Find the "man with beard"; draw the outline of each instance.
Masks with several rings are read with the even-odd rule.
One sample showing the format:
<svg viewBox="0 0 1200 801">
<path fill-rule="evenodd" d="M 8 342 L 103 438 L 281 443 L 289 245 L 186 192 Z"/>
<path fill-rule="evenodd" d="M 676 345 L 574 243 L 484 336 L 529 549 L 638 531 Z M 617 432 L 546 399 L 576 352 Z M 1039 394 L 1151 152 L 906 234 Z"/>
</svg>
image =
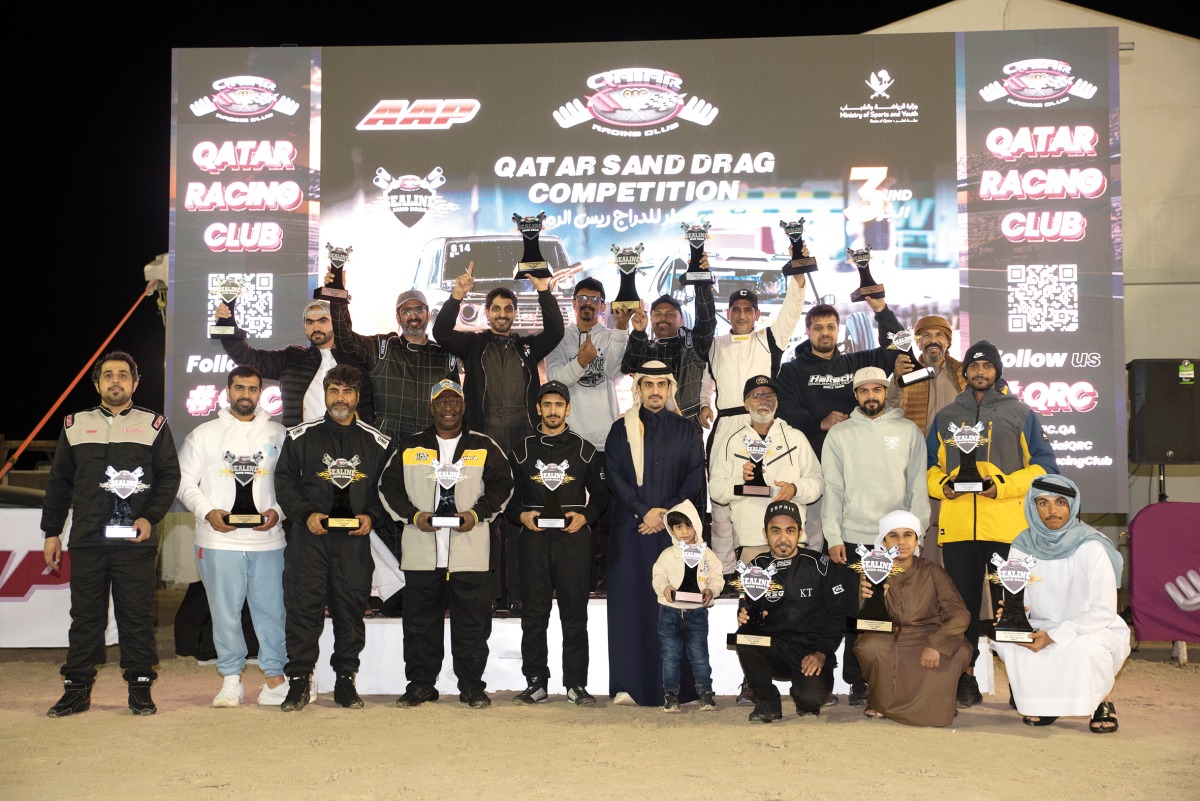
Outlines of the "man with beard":
<svg viewBox="0 0 1200 801">
<path fill-rule="evenodd" d="M 894 509 L 910 510 L 921 523 L 921 530 L 928 526 L 929 506 L 925 479 L 926 459 L 923 433 L 898 410 L 885 405 L 889 379 L 881 368 L 865 366 L 854 373 L 853 389 L 858 404 L 846 421 L 833 427 L 826 438 L 822 462 L 825 490 L 822 508 L 823 529 L 831 561 L 838 566 L 835 570 L 844 587 L 849 619 L 843 652 L 843 680 L 850 685 L 849 705 L 864 706 L 868 698 L 868 687 L 853 649 L 857 638 L 856 618 L 858 606 L 859 574 L 849 568 L 861 561 L 857 546 L 872 547 L 878 535 L 878 521 Z"/>
<path fill-rule="evenodd" d="M 433 327 L 433 336 L 446 350 L 462 360 L 464 369 L 465 425 L 472 430 L 483 432 L 497 442 L 504 452 L 514 449 L 533 428 L 537 419 L 536 396 L 540 383 L 539 364 L 563 338 L 564 322 L 555 297 L 549 290 L 549 278 L 528 278 L 537 293 L 543 324 L 543 331 L 530 335 L 513 334 L 511 330 L 517 311 L 517 298 L 511 289 L 501 286 L 488 291 L 485 301 L 485 314 L 490 330 L 483 332 L 463 332 L 455 329 L 462 301 L 474 286 L 473 261 L 465 273 L 457 277 L 451 295 L 440 310 Z M 498 517 L 493 526 L 493 592 L 498 604 L 520 612 L 520 595 L 515 541 L 519 529 Z"/>
<path fill-rule="evenodd" d="M 286 547 L 284 583 L 289 690 L 280 708 L 286 712 L 302 710 L 310 701 L 311 677 L 318 655 L 318 644 L 328 603 L 334 630 L 334 645 L 330 663 L 336 675 L 333 700 L 343 708 L 361 708 L 363 704 L 354 683 L 366 637 L 363 613 L 367 608 L 373 565 L 368 534 L 385 514 L 376 489 L 389 450 L 389 438 L 355 417 L 361 372 L 351 365 L 336 365 L 324 377 L 326 415 L 288 430 L 277 465 L 276 498 L 292 526 Z"/>
<path fill-rule="evenodd" d="M 663 697 L 660 645 L 657 631 L 658 601 L 652 586 L 652 568 L 658 557 L 672 542 L 665 521 L 668 510 L 700 492 L 704 482 L 703 449 L 698 425 L 681 417 L 675 401 L 676 380 L 668 364 L 654 359 L 642 365 L 634 376 L 632 407 L 612 425 L 606 444 L 606 474 L 612 499 L 608 567 L 608 624 L 610 675 L 609 694 L 618 702 L 658 707 Z M 685 694 L 694 686 L 687 667 L 680 683 Z M 684 704 L 692 698 L 680 697 Z"/>
<path fill-rule="evenodd" d="M 181 481 L 176 451 L 165 416 L 131 404 L 138 382 L 138 368 L 131 355 L 112 350 L 94 364 L 91 376 L 101 404 L 65 418 L 45 492 L 41 529 L 45 534 L 44 556 L 48 571 L 62 569 L 62 533 L 69 511 L 73 514 L 69 538 L 71 623 L 66 661 L 60 671 L 65 683 L 63 696 L 47 713 L 54 718 L 88 711 L 97 665 L 105 662 L 105 636 L 110 591 L 118 628 L 122 667 L 128 687 L 128 705 L 134 715 L 153 715 L 157 710 L 150 693 L 158 657 L 155 641 L 155 605 L 157 538 L 153 528 L 168 512 Z"/>
<path fill-rule="evenodd" d="M 195 553 L 213 623 L 213 642 L 217 652 L 217 670 L 223 678 L 222 688 L 211 704 L 215 707 L 237 707 L 245 697 L 241 676 L 247 660 L 247 646 L 243 631 L 242 610 L 247 601 L 259 645 L 257 659 L 266 681 L 256 703 L 276 707 L 286 698 L 283 573 L 285 537 L 274 489 L 274 474 L 286 430 L 258 406 L 262 380 L 255 368 L 244 364 L 230 371 L 226 385 L 231 406 L 218 412 L 217 419 L 201 424 L 188 435 L 179 452 L 182 479 L 177 498 L 195 515 Z M 232 516 L 258 513 L 261 523 L 240 522 Z M 241 508 L 238 501 L 249 501 L 249 507 Z"/>
<path fill-rule="evenodd" d="M 587 613 L 591 559 L 591 528 L 609 504 L 600 457 L 593 445 L 566 425 L 568 417 L 574 419 L 569 389 L 559 381 L 549 381 L 540 388 L 537 407 L 541 421 L 538 431 L 526 437 L 520 447 L 509 455 L 514 475 L 515 493 L 505 512 L 511 521 L 522 525 L 518 548 L 524 607 L 522 617 L 522 670 L 528 686 L 512 700 L 525 706 L 547 700 L 549 675 L 547 635 L 553 598 L 557 600 L 562 633 L 563 680 L 569 702 L 579 705 L 595 705 L 595 700 L 586 690 L 589 656 Z"/>
<path fill-rule="evenodd" d="M 853 375 L 860 367 L 877 366 L 889 374 L 894 370 L 902 374 L 911 370 L 911 360 L 886 346 L 889 341 L 887 334 L 902 330 L 899 321 L 883 299 L 865 298 L 874 312 L 879 334 L 880 348 L 851 353 L 839 353 L 840 318 L 836 309 L 826 303 L 812 307 L 805 317 L 807 341 L 797 347 L 794 360 L 782 366 L 779 375 L 779 416 L 804 433 L 820 459 L 827 431 L 848 418 L 856 404 L 852 386 Z M 806 534 L 809 549 L 822 551 L 825 539 L 821 531 L 821 500 L 808 508 Z"/>
<path fill-rule="evenodd" d="M 628 338 L 628 327 L 632 310 L 614 309 L 615 329 L 607 328 L 602 318 L 606 309 L 604 285 L 594 278 L 586 278 L 575 284 L 573 300 L 575 323 L 566 326 L 563 339 L 546 358 L 546 375 L 549 380 L 560 382 L 572 392 L 570 429 L 592 444 L 597 452 L 596 468 L 603 473 L 604 446 L 611 424 L 620 415 L 615 383 L 623 375 L 622 364 Z M 591 528 L 592 547 L 590 587 L 603 586 L 607 545 L 608 514 L 598 516 Z"/>
<path fill-rule="evenodd" d="M 374 421 L 373 392 L 368 374 L 336 346 L 328 301 L 318 300 L 308 304 L 303 311 L 304 330 L 311 345 L 307 347 L 291 345 L 279 350 L 258 350 L 248 344 L 246 332 L 235 325 L 234 335 L 220 337 L 222 346 L 235 363 L 252 365 L 263 378 L 279 382 L 283 405 L 282 424 L 288 428 L 304 421 L 321 418 L 326 412 L 323 379 L 334 366 L 342 363 L 354 365 L 360 376 L 356 386 L 359 399 L 357 415 L 366 422 Z M 231 319 L 230 309 L 220 302 L 215 313 L 216 320 Z"/>
<path fill-rule="evenodd" d="M 407 691 L 395 702 L 399 708 L 411 708 L 440 699 L 435 684 L 444 659 L 445 617 L 449 610 L 453 667 L 458 680 L 460 701 L 477 710 L 491 705 L 482 679 L 488 655 L 488 638 L 492 630 L 490 581 L 488 576 L 490 543 L 488 523 L 499 514 L 512 495 L 513 483 L 509 462 L 493 439 L 464 425 L 464 390 L 455 382 L 444 380 L 431 389 L 430 410 L 434 425 L 404 440 L 387 464 L 380 482 L 380 493 L 391 517 L 404 525 L 401 566 L 405 573 L 403 631 Z"/>
<path fill-rule="evenodd" d="M 927 436 L 927 491 L 934 499 L 944 499 L 940 510 L 939 537 L 944 564 L 972 617 L 966 635 L 973 648 L 972 666 L 959 678 L 957 705 L 964 709 L 982 701 L 973 669 L 978 653 L 982 583 L 993 553 L 1006 558 L 1013 539 L 1026 527 L 1024 500 L 1033 480 L 1040 475 L 1057 473 L 1056 459 L 1034 411 L 1004 387 L 996 386 L 1002 375 L 1002 362 L 997 347 L 983 339 L 967 349 L 962 370 L 968 386 L 948 405 L 938 412 Z M 958 474 L 963 454 L 954 442 L 955 432 L 962 428 L 978 428 L 980 442 L 972 449 L 983 484 L 982 492 L 955 492 L 952 479 Z M 994 598 L 988 609 L 994 609 L 997 602 Z"/>
</svg>

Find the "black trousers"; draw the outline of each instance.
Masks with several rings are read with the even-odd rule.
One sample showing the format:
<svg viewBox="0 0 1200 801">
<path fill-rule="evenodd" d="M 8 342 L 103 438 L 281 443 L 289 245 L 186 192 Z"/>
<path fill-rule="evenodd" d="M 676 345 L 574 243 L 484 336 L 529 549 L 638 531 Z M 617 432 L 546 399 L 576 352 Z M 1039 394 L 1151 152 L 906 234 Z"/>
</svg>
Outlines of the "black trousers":
<svg viewBox="0 0 1200 801">
<path fill-rule="evenodd" d="M 142 677 L 157 678 L 154 666 L 159 662 L 155 641 L 155 590 L 157 578 L 157 548 L 122 544 L 68 549 L 65 560 L 70 564 L 71 621 L 67 659 L 59 673 L 71 682 L 91 683 L 97 674 L 96 666 L 105 662 L 105 631 L 108 620 L 108 599 L 111 591 L 119 638 L 120 662 L 126 682 Z"/>
<path fill-rule="evenodd" d="M 857 617 L 861 575 L 850 566 L 861 562 L 861 557 L 856 551 L 857 543 L 845 543 L 847 561 L 845 565 L 837 565 L 837 574 L 844 587 L 843 597 L 847 604 L 847 624 L 844 640 L 842 668 L 842 676 L 844 681 L 852 686 L 866 683 L 861 667 L 853 649 L 857 639 Z"/>
<path fill-rule="evenodd" d="M 288 676 L 307 675 L 313 671 L 319 654 L 319 641 L 324 625 L 325 609 L 328 602 L 334 630 L 334 648 L 330 660 L 331 667 L 338 674 L 357 672 L 360 663 L 359 656 L 365 644 L 364 612 L 368 607 L 373 566 L 369 536 L 355 536 L 334 532 L 315 536 L 301 523 L 296 523 L 287 541 L 283 581 L 286 616 L 285 630 L 288 659 L 285 672 Z"/>
<path fill-rule="evenodd" d="M 998 554 L 1002 558 L 1007 559 L 1011 543 L 982 540 L 942 543 L 943 565 L 959 592 L 970 615 L 970 621 L 965 634 L 972 647 L 972 667 L 979 655 L 978 644 L 982 629 L 980 612 L 983 599 L 983 578 L 989 573 L 992 554 Z M 1002 595 L 1001 589 L 989 582 L 989 609 L 994 611 Z"/>
<path fill-rule="evenodd" d="M 522 635 L 522 671 L 526 678 L 546 679 L 551 675 L 548 663 L 547 633 L 553 598 L 557 596 L 563 643 L 563 681 L 566 688 L 586 686 L 589 660 L 589 644 L 587 630 L 587 611 L 591 562 L 591 530 L 586 526 L 572 534 L 557 530 L 532 531 L 522 528 L 519 541 L 520 576 L 523 592 Z"/>
<path fill-rule="evenodd" d="M 804 657 L 811 653 L 811 649 L 773 635 L 771 646 L 737 646 L 737 653 L 744 675 L 760 702 L 775 712 L 781 712 L 781 697 L 772 679 L 792 680 L 791 695 L 801 711 L 818 713 L 824 700 L 832 690 L 836 656 L 831 655 L 826 660 L 821 672 L 815 676 L 806 676 L 802 673 L 801 664 Z"/>
<path fill-rule="evenodd" d="M 409 689 L 417 687 L 434 687 L 444 659 L 444 622 L 447 609 L 450 613 L 450 629 L 453 666 L 461 693 L 486 686 L 482 678 L 489 652 L 488 641 L 492 628 L 491 605 L 491 578 L 487 572 L 457 572 L 448 574 L 444 568 L 431 571 L 405 570 L 403 630 L 405 672 Z"/>
</svg>

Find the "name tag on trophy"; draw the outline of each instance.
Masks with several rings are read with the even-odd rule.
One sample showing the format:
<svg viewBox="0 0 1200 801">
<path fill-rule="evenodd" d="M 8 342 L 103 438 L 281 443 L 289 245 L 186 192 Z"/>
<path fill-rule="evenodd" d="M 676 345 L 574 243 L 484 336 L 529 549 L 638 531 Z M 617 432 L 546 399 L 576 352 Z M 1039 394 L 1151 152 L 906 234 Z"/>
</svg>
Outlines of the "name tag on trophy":
<svg viewBox="0 0 1200 801">
<path fill-rule="evenodd" d="M 133 495 L 148 489 L 150 485 L 140 480 L 144 473 L 142 467 L 137 467 L 133 471 L 116 469 L 110 466 L 105 469 L 108 481 L 101 483 L 100 488 L 115 495 L 113 512 L 105 528 L 105 538 L 130 539 L 136 538 L 137 532 L 133 525 L 135 520 L 129 498 Z"/>
<path fill-rule="evenodd" d="M 682 560 L 686 568 L 684 578 L 679 587 L 675 590 L 674 599 L 678 602 L 704 604 L 704 596 L 698 585 L 696 571 L 703 558 L 703 554 L 707 547 L 705 543 L 699 542 L 688 544 L 680 542 L 676 544 L 681 550 Z"/>
<path fill-rule="evenodd" d="M 735 485 L 734 492 L 736 496 L 768 497 L 772 494 L 771 489 L 766 483 L 762 463 L 772 443 L 769 436 L 761 440 L 746 435 L 743 440 L 749 459 L 753 464 L 753 471 L 751 479 L 743 484 Z"/>
<path fill-rule="evenodd" d="M 950 483 L 955 493 L 975 493 L 983 491 L 985 482 L 978 470 L 975 449 L 989 441 L 983 435 L 985 423 L 981 421 L 973 426 L 949 424 L 948 429 L 951 434 L 951 442 L 960 452 L 959 470 Z"/>
<path fill-rule="evenodd" d="M 851 293 L 851 301 L 856 302 L 869 298 L 881 299 L 885 297 L 884 286 L 876 281 L 870 272 L 871 246 L 858 250 L 847 248 L 846 251 L 849 261 L 854 264 L 858 271 L 860 280 L 860 287 Z"/>
<path fill-rule="evenodd" d="M 784 230 L 790 241 L 791 259 L 782 269 L 783 274 L 790 277 L 794 275 L 811 273 L 817 270 L 817 260 L 804 254 L 804 227 L 806 220 L 802 217 L 796 222 L 787 222 L 782 220 L 778 223 Z"/>
<path fill-rule="evenodd" d="M 313 298 L 317 300 L 334 300 L 343 301 L 348 300 L 349 295 L 345 287 L 344 267 L 353 248 L 349 246 L 342 248 L 333 246 L 330 242 L 326 246 L 329 257 L 332 276 L 329 284 L 317 288 L 313 293 Z"/>
<path fill-rule="evenodd" d="M 566 521 L 557 493 L 557 489 L 572 478 L 567 473 L 569 462 L 565 460 L 559 464 L 548 464 L 538 460 L 535 465 L 538 474 L 535 480 L 544 487 L 544 506 L 537 519 L 537 526 L 542 529 L 551 528 L 561 529 L 566 527 Z"/>
<path fill-rule="evenodd" d="M 735 632 L 727 635 L 727 648 L 734 649 L 739 646 L 770 647 L 771 637 L 762 629 L 763 619 L 762 599 L 775 584 L 773 578 L 777 570 L 773 562 L 764 567 L 757 565 L 748 566 L 739 561 L 735 567 L 739 577 L 733 581 L 745 599 L 749 620 Z"/>
<path fill-rule="evenodd" d="M 868 549 L 861 544 L 856 547 L 856 552 L 860 557 L 860 561 L 850 567 L 866 577 L 873 586 L 872 596 L 863 602 L 858 614 L 856 628 L 860 631 L 891 632 L 894 628 L 894 623 L 887 610 L 883 582 L 890 576 L 903 570 L 894 565 L 894 560 L 898 554 L 898 550 L 895 546 L 886 550 L 876 548 Z"/>
<path fill-rule="evenodd" d="M 326 454 L 321 458 L 327 469 L 320 475 L 330 481 L 334 487 L 333 503 L 325 523 L 325 528 L 330 531 L 351 531 L 356 530 L 362 525 L 350 503 L 349 490 L 350 484 L 367 477 L 357 469 L 362 459 L 357 455 L 349 459 L 343 458 L 333 458 Z"/>
<path fill-rule="evenodd" d="M 915 368 L 909 373 L 897 377 L 899 384 L 904 387 L 910 386 L 933 377 L 935 368 L 929 367 L 922 367 L 915 352 L 916 337 L 913 328 L 909 326 L 899 332 L 887 334 L 892 343 L 888 345 L 888 349 L 901 351 L 911 359 Z"/>
<path fill-rule="evenodd" d="M 1037 559 L 1031 555 L 1019 559 L 1013 556 L 1007 560 L 994 553 L 990 561 L 998 569 L 988 577 L 1003 588 L 1004 604 L 1000 619 L 995 622 L 995 639 L 999 642 L 1013 642 L 1028 643 L 1033 641 L 1032 634 L 1034 630 L 1028 619 L 1024 605 L 1024 589 L 1033 580 L 1032 569 L 1037 563 Z"/>
<path fill-rule="evenodd" d="M 515 266 L 513 278 L 526 278 L 530 277 L 545 278 L 550 278 L 552 274 L 548 263 L 541 254 L 539 240 L 546 214 L 543 210 L 536 216 L 523 216 L 513 213 L 512 219 L 523 239 L 523 256 L 521 262 Z"/>
<path fill-rule="evenodd" d="M 713 284 L 715 280 L 710 269 L 702 262 L 704 256 L 705 244 L 709 236 L 710 222 L 704 222 L 696 225 L 680 224 L 690 249 L 689 261 L 687 271 L 680 276 L 682 285 Z"/>
<path fill-rule="evenodd" d="M 611 249 L 620 273 L 620 289 L 616 297 L 610 305 L 613 310 L 627 310 L 631 312 L 636 312 L 642 307 L 636 284 L 636 271 L 641 262 L 641 255 L 644 250 L 644 245 L 640 242 L 635 248 L 620 248 L 614 244 Z"/>
<path fill-rule="evenodd" d="M 253 482 L 258 473 L 259 465 L 265 457 L 260 451 L 252 456 L 238 456 L 227 450 L 223 458 L 229 464 L 229 468 L 235 482 L 235 499 L 232 510 L 222 518 L 227 525 L 240 528 L 251 528 L 263 525 L 264 517 L 257 509 L 253 497 Z"/>
<path fill-rule="evenodd" d="M 434 458 L 432 462 L 433 472 L 430 477 L 435 481 L 442 490 L 451 491 L 461 479 L 464 460 L 461 459 L 457 462 L 443 462 Z M 445 509 L 439 504 L 439 508 L 433 514 L 430 523 L 434 528 L 457 528 L 463 524 L 463 518 L 457 514 L 447 514 Z"/>
<path fill-rule="evenodd" d="M 236 336 L 235 313 L 236 302 L 241 293 L 243 285 L 241 281 L 232 276 L 227 276 L 214 292 L 228 308 L 230 313 L 228 318 L 215 321 L 209 325 L 209 338 L 213 339 Z"/>
</svg>

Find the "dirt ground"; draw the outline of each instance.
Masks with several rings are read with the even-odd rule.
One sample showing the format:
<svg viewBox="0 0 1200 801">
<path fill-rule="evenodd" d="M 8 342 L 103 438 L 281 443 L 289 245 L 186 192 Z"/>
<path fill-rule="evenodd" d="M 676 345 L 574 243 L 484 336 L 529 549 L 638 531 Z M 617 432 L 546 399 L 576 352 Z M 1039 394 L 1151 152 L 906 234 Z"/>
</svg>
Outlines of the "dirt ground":
<svg viewBox="0 0 1200 801">
<path fill-rule="evenodd" d="M 160 677 L 154 689 L 158 715 L 134 719 L 128 710 L 115 647 L 97 681 L 89 713 L 56 721 L 43 714 L 62 691 L 56 671 L 66 652 L 56 649 L 0 650 L 0 799 L 7 801 L 142 799 L 242 799 L 249 801 L 382 801 L 388 799 L 724 799 L 807 799 L 916 798 L 1171 799 L 1200 799 L 1200 647 L 1192 646 L 1193 663 L 1181 668 L 1169 662 L 1169 643 L 1142 643 L 1120 673 L 1114 694 L 1121 730 L 1103 737 L 1088 733 L 1085 718 L 1065 718 L 1046 728 L 1025 727 L 1008 706 L 1003 666 L 996 662 L 998 695 L 986 696 L 984 705 L 960 712 L 955 725 L 945 729 L 916 729 L 870 719 L 843 703 L 815 718 L 790 715 L 769 726 L 751 726 L 732 697 L 720 697 L 718 711 L 700 714 L 692 705 L 677 715 L 601 701 L 596 708 L 575 708 L 560 695 L 532 708 L 511 705 L 512 693 L 495 693 L 490 710 L 471 710 L 452 697 L 410 711 L 393 707 L 394 697 L 367 697 L 365 710 L 338 709 L 327 696 L 294 715 L 254 705 L 262 674 L 252 665 L 244 676 L 250 703 L 236 710 L 209 707 L 220 684 L 215 668 L 173 654 L 170 598 L 160 596 Z"/>
</svg>

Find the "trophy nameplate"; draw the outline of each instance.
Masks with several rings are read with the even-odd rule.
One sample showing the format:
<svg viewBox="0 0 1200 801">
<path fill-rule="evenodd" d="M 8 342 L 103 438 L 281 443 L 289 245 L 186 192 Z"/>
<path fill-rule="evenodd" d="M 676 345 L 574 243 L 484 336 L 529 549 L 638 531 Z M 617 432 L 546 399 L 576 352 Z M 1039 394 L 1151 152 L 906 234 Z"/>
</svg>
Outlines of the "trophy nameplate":
<svg viewBox="0 0 1200 801">
<path fill-rule="evenodd" d="M 853 291 L 850 297 L 852 302 L 857 302 L 868 298 L 881 299 L 885 297 L 884 286 L 876 281 L 870 272 L 871 248 L 869 244 L 865 248 L 856 250 L 850 248 L 846 249 L 847 256 L 857 269 L 859 274 L 860 284 L 859 288 Z"/>
<path fill-rule="evenodd" d="M 680 282 L 684 285 L 692 285 L 711 284 L 715 283 L 715 279 L 710 269 L 703 262 L 706 241 L 709 237 L 708 231 L 711 227 L 711 223 L 704 223 L 690 226 L 686 223 L 679 223 L 690 249 L 689 261 L 687 271 L 680 276 Z"/>
<path fill-rule="evenodd" d="M 891 632 L 894 628 L 894 622 L 887 610 L 883 582 L 890 576 L 903 571 L 893 564 L 899 550 L 895 546 L 886 550 L 875 548 L 869 549 L 860 543 L 855 550 L 861 560 L 850 567 L 865 576 L 872 585 L 872 596 L 863 601 L 858 613 L 856 627 L 858 631 Z"/>
<path fill-rule="evenodd" d="M 770 647 L 772 637 L 763 630 L 763 611 L 761 600 L 770 589 L 777 587 L 772 579 L 776 572 L 776 567 L 773 561 L 765 567 L 754 565 L 747 566 L 739 560 L 736 567 L 739 576 L 734 582 L 745 599 L 749 620 L 734 632 L 727 635 L 727 649 L 735 649 L 740 646 Z"/>
<path fill-rule="evenodd" d="M 642 303 L 639 296 L 636 284 L 636 271 L 641 262 L 641 255 L 644 250 L 644 245 L 640 242 L 635 248 L 619 248 L 614 244 L 611 249 L 620 273 L 620 289 L 616 297 L 610 305 L 613 310 L 627 310 L 632 313 L 640 310 Z"/>
<path fill-rule="evenodd" d="M 995 639 L 999 642 L 1029 643 L 1033 641 L 1032 633 L 1034 629 L 1027 617 L 1024 605 L 1024 590 L 1032 579 L 1031 569 L 1037 565 L 1037 559 L 1031 555 L 1021 559 L 1011 557 L 1007 560 L 994 553 L 990 561 L 997 569 L 995 574 L 990 574 L 989 579 L 1003 588 L 1003 610 L 999 619 L 995 623 Z"/>
<path fill-rule="evenodd" d="M 546 213 L 542 211 L 537 216 L 527 216 L 523 217 L 515 213 L 512 216 L 512 221 L 517 224 L 517 228 L 523 239 L 523 256 L 521 262 L 515 266 L 513 278 L 550 278 L 552 274 L 548 263 L 541 254 L 539 239 Z"/>
<path fill-rule="evenodd" d="M 783 274 L 789 277 L 794 275 L 811 273 L 817 270 L 817 262 L 815 258 L 804 255 L 804 227 L 806 220 L 802 217 L 798 221 L 790 222 L 780 220 L 779 224 L 784 230 L 790 241 L 791 259 L 782 269 Z"/>
<path fill-rule="evenodd" d="M 230 316 L 222 320 L 216 320 L 209 325 L 208 332 L 210 340 L 236 336 L 235 310 L 236 302 L 242 291 L 242 282 L 232 276 L 227 276 L 214 292 L 228 308 Z"/>
<path fill-rule="evenodd" d="M 563 529 L 567 525 L 557 492 L 558 487 L 572 479 L 566 472 L 569 468 L 569 462 L 565 460 L 559 464 L 547 464 L 538 459 L 535 466 L 538 471 L 535 481 L 543 486 L 544 490 L 543 494 L 544 506 L 537 519 L 537 526 L 542 529 Z"/>
<path fill-rule="evenodd" d="M 329 284 L 318 288 L 313 292 L 313 298 L 318 300 L 337 301 L 348 301 L 349 295 L 345 288 L 344 268 L 353 247 L 337 248 L 328 242 L 326 246 L 330 261 L 330 268 L 332 275 Z"/>
<path fill-rule="evenodd" d="M 681 550 L 681 557 L 685 566 L 684 577 L 679 587 L 675 589 L 674 598 L 677 602 L 695 603 L 703 606 L 704 600 L 703 592 L 699 589 L 696 570 L 703 558 L 704 550 L 708 547 L 702 542 L 696 542 L 689 544 L 677 543 Z"/>
<path fill-rule="evenodd" d="M 912 371 L 897 377 L 898 383 L 904 388 L 932 378 L 935 372 L 933 367 L 922 366 L 915 352 L 916 336 L 911 326 L 895 333 L 889 333 L 888 337 L 893 341 L 887 346 L 889 349 L 901 351 L 912 360 L 914 367 Z"/>
<path fill-rule="evenodd" d="M 770 497 L 772 493 L 771 487 L 767 485 L 763 470 L 763 461 L 771 444 L 771 440 L 769 436 L 761 440 L 746 435 L 743 439 L 748 455 L 749 460 L 753 463 L 753 473 L 750 480 L 742 484 L 734 486 L 734 494 L 743 497 Z"/>
<path fill-rule="evenodd" d="M 362 523 L 357 517 L 351 505 L 349 487 L 355 481 L 366 477 L 357 470 L 361 460 L 357 455 L 350 459 L 340 458 L 335 459 L 326 454 L 321 458 L 327 469 L 320 475 L 332 483 L 334 488 L 332 505 L 324 524 L 328 531 L 354 531 L 361 527 Z"/>
<path fill-rule="evenodd" d="M 140 466 L 132 470 L 117 470 L 110 466 L 105 470 L 109 480 L 101 484 L 100 488 L 115 495 L 113 512 L 105 528 L 105 537 L 112 539 L 136 539 L 137 534 L 130 496 L 148 489 L 150 485 L 139 480 L 145 473 Z"/>
<path fill-rule="evenodd" d="M 458 462 L 442 462 L 435 458 L 432 462 L 433 473 L 428 477 L 435 481 L 440 489 L 437 490 L 439 499 L 438 506 L 433 512 L 430 523 L 432 527 L 436 529 L 445 528 L 456 529 L 463 524 L 463 517 L 457 513 L 453 489 L 461 479 L 464 462 L 461 458 Z"/>
<path fill-rule="evenodd" d="M 228 463 L 230 471 L 235 482 L 235 501 L 229 513 L 223 515 L 224 522 L 228 525 L 239 528 L 251 528 L 263 525 L 264 517 L 257 509 L 253 497 L 253 481 L 258 474 L 259 464 L 264 457 L 260 451 L 251 456 L 238 456 L 227 450 L 223 458 Z"/>
<path fill-rule="evenodd" d="M 951 486 L 955 493 L 976 493 L 983 492 L 985 488 L 985 480 L 978 470 L 976 449 L 989 441 L 983 435 L 985 423 L 981 421 L 974 426 L 949 424 L 948 428 L 952 436 L 950 442 L 960 451 L 959 470 L 951 481 Z"/>
<path fill-rule="evenodd" d="M 462 525 L 462 518 L 457 515 L 433 515 L 430 521 L 430 525 L 435 528 L 457 528 Z"/>
</svg>

